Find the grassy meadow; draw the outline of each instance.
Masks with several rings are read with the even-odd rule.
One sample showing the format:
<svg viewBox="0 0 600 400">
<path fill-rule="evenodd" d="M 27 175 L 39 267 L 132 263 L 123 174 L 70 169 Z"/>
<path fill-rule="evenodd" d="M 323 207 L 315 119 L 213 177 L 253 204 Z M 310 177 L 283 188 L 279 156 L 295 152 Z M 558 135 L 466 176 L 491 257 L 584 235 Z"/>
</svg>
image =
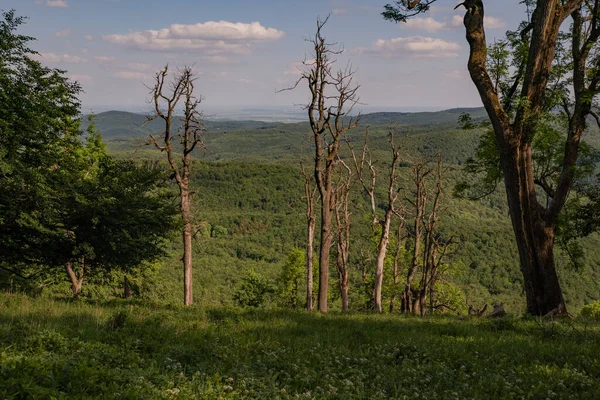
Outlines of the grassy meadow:
<svg viewBox="0 0 600 400">
<path fill-rule="evenodd" d="M 118 301 L 100 304 L 85 300 L 71 301 L 0 294 L 0 399 L 38 398 L 171 399 L 355 399 L 596 399 L 600 390 L 600 325 L 579 321 L 522 320 L 513 318 L 460 320 L 454 317 L 413 318 L 392 314 L 310 314 L 303 312 L 222 308 L 184 308 Z"/>
</svg>

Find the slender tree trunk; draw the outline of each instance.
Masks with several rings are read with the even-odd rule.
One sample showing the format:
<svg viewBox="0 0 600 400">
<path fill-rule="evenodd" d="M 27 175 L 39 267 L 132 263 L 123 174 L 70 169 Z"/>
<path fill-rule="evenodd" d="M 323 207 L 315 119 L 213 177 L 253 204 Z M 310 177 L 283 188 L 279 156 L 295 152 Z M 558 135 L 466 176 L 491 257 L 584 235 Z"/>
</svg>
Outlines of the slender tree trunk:
<svg viewBox="0 0 600 400">
<path fill-rule="evenodd" d="M 519 253 L 521 271 L 523 273 L 527 304 L 527 312 L 532 315 L 544 315 L 554 310 L 567 311 L 555 266 L 553 250 L 555 225 L 549 225 L 544 221 L 540 207 L 537 200 L 533 179 L 532 163 L 528 160 L 531 156 L 531 145 L 522 146 L 514 146 L 504 151 L 503 158 L 505 183 L 510 214 Z"/>
<path fill-rule="evenodd" d="M 124 277 L 124 293 L 123 295 L 124 299 L 130 299 L 131 297 L 131 292 L 130 283 L 128 278 L 126 274 Z"/>
<path fill-rule="evenodd" d="M 65 264 L 65 268 L 71 282 L 71 286 L 74 297 L 78 297 L 81 293 L 81 290 L 84 277 L 83 267 L 79 277 L 73 269 L 73 265 L 70 261 Z"/>
<path fill-rule="evenodd" d="M 307 240 L 306 257 L 307 279 L 306 306 L 308 311 L 312 311 L 314 307 L 313 302 L 313 281 L 314 247 L 315 221 L 314 217 L 310 217 L 308 220 Z"/>
<path fill-rule="evenodd" d="M 389 240 L 389 234 L 392 216 L 392 210 L 388 209 L 386 212 L 382 227 L 382 233 L 378 247 L 378 251 L 376 263 L 374 297 L 376 311 L 380 313 L 383 311 L 382 304 L 382 292 L 383 280 L 384 266 Z"/>
<path fill-rule="evenodd" d="M 321 224 L 321 229 L 319 267 L 319 285 L 318 308 L 319 312 L 328 312 L 328 296 L 330 252 L 333 236 L 331 231 L 332 227 L 332 221 L 333 211 L 331 206 L 332 200 L 332 195 L 331 190 L 327 189 L 322 193 Z"/>
<path fill-rule="evenodd" d="M 349 310 L 349 287 L 348 274 L 346 273 L 343 278 L 341 283 L 340 284 L 341 295 L 342 309 L 343 312 L 348 312 Z"/>
<path fill-rule="evenodd" d="M 394 255 L 393 268 L 393 278 L 394 288 L 392 297 L 390 301 L 390 305 L 389 309 L 391 314 L 394 310 L 396 301 L 398 296 L 398 292 L 397 292 L 400 281 L 399 266 L 402 248 L 402 233 L 404 225 L 403 219 L 401 220 L 398 226 L 397 233 L 397 237 L 396 250 Z M 405 294 L 402 295 L 401 308 L 400 306 L 401 311 L 404 311 L 405 305 Z"/>
<path fill-rule="evenodd" d="M 192 245 L 193 229 L 191 221 L 191 208 L 189 192 L 187 185 L 181 186 L 181 208 L 184 225 L 183 232 L 183 243 L 184 247 L 183 252 L 184 282 L 184 305 L 188 306 L 193 303 L 192 271 Z"/>
</svg>

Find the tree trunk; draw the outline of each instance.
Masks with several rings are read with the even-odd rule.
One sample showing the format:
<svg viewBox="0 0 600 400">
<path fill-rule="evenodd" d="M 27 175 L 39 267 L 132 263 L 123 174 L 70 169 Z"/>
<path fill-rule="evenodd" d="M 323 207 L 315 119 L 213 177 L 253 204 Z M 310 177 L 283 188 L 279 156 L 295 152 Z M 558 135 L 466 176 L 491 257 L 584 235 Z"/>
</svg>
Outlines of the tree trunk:
<svg viewBox="0 0 600 400">
<path fill-rule="evenodd" d="M 313 301 L 313 267 L 314 249 L 315 220 L 312 216 L 308 221 L 307 241 L 306 256 L 307 278 L 306 306 L 307 310 L 311 312 L 314 308 Z"/>
<path fill-rule="evenodd" d="M 504 177 L 510 214 L 519 253 L 521 273 L 523 273 L 527 304 L 527 312 L 532 315 L 544 315 L 551 311 L 558 309 L 566 310 L 563 296 L 555 266 L 553 250 L 554 242 L 554 226 L 546 223 L 543 218 L 541 208 L 538 203 L 533 182 L 533 172 L 531 168 L 531 145 L 527 145 L 509 147 L 503 154 L 504 172 Z"/>
<path fill-rule="evenodd" d="M 129 299 L 131 298 L 131 294 L 130 283 L 128 278 L 126 274 L 124 277 L 124 299 Z"/>
<path fill-rule="evenodd" d="M 378 251 L 376 263 L 374 297 L 375 307 L 376 311 L 380 313 L 383 311 L 382 304 L 382 294 L 383 278 L 384 266 L 389 240 L 389 234 L 392 215 L 392 209 L 387 209 L 382 228 L 382 233 L 378 247 Z"/>
<path fill-rule="evenodd" d="M 349 287 L 348 274 L 346 273 L 342 280 L 340 284 L 341 293 L 342 311 L 344 312 L 348 312 L 349 310 L 349 301 L 348 297 L 349 293 Z"/>
<path fill-rule="evenodd" d="M 332 195 L 330 190 L 325 190 L 322 195 L 321 222 L 321 242 L 319 264 L 319 285 L 318 308 L 319 312 L 328 312 L 328 286 L 329 274 L 330 252 L 333 237 L 331 232 L 332 220 L 332 214 L 331 199 Z"/>
<path fill-rule="evenodd" d="M 192 272 L 192 245 L 193 229 L 191 221 L 191 213 L 190 208 L 191 208 L 189 192 L 187 185 L 181 187 L 181 210 L 184 223 L 183 234 L 183 243 L 184 247 L 183 252 L 184 282 L 184 305 L 188 306 L 193 303 Z"/>
<path fill-rule="evenodd" d="M 84 275 L 83 268 L 79 277 L 77 275 L 73 269 L 73 265 L 70 261 L 65 264 L 66 270 L 71 282 L 71 286 L 74 297 L 78 297 L 81 293 L 81 291 Z"/>
</svg>

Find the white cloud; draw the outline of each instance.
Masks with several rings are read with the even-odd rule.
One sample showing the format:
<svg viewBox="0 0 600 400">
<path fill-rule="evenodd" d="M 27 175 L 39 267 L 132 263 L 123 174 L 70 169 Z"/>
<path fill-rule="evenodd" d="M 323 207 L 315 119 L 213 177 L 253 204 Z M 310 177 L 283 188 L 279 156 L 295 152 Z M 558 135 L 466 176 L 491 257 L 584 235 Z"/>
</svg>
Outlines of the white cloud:
<svg viewBox="0 0 600 400">
<path fill-rule="evenodd" d="M 141 71 L 154 70 L 156 69 L 154 65 L 143 63 L 127 63 L 125 66 L 127 69 L 137 71 Z"/>
<path fill-rule="evenodd" d="M 87 40 L 92 41 L 94 39 L 92 35 L 84 35 L 84 38 Z"/>
<path fill-rule="evenodd" d="M 203 61 L 214 64 L 223 64 L 230 63 L 232 62 L 230 58 L 223 56 L 218 55 L 214 55 L 212 56 L 205 56 L 201 57 Z"/>
<path fill-rule="evenodd" d="M 49 7 L 67 8 L 68 6 L 67 2 L 64 0 L 47 0 L 45 3 L 46 6 Z"/>
<path fill-rule="evenodd" d="M 84 47 L 81 51 L 81 53 L 87 54 L 88 52 L 89 54 L 89 49 L 85 48 Z"/>
<path fill-rule="evenodd" d="M 343 15 L 348 14 L 349 10 L 346 8 L 336 8 L 332 10 L 332 13 L 335 15 Z"/>
<path fill-rule="evenodd" d="M 114 57 L 104 56 L 96 56 L 93 58 L 97 61 L 102 62 L 110 62 L 114 60 Z"/>
<path fill-rule="evenodd" d="M 461 48 L 459 44 L 436 38 L 415 36 L 411 37 L 404 37 L 388 39 L 387 40 L 381 39 L 377 40 L 370 48 L 360 48 L 353 50 L 353 54 L 361 55 L 366 54 L 377 55 L 390 58 L 407 58 L 412 57 L 423 58 L 439 58 L 454 57 L 458 56 L 458 52 Z"/>
<path fill-rule="evenodd" d="M 102 39 L 111 43 L 143 50 L 158 51 L 202 51 L 209 55 L 226 53 L 241 54 L 246 54 L 250 52 L 253 44 L 257 42 L 277 40 L 284 36 L 284 32 L 276 29 L 263 27 L 259 22 L 248 23 L 234 23 L 226 21 L 211 21 L 192 25 L 173 24 L 168 28 L 123 34 L 104 35 Z"/>
<path fill-rule="evenodd" d="M 66 54 L 46 53 L 41 53 L 35 56 L 37 58 L 42 62 L 51 63 L 82 63 L 87 62 L 87 59 L 79 56 Z"/>
<path fill-rule="evenodd" d="M 506 27 L 506 24 L 501 20 L 497 18 L 493 17 L 489 17 L 485 16 L 484 19 L 484 27 L 488 29 L 501 29 Z"/>
<path fill-rule="evenodd" d="M 121 71 L 113 74 L 114 77 L 125 79 L 129 79 L 142 80 L 151 78 L 151 75 L 145 73 L 134 71 Z"/>
<path fill-rule="evenodd" d="M 55 36 L 58 37 L 66 37 L 71 36 L 72 32 L 71 29 L 64 29 L 66 30 L 59 31 L 55 33 Z"/>
<path fill-rule="evenodd" d="M 464 78 L 464 74 L 462 70 L 453 70 L 451 71 L 445 72 L 444 75 L 446 77 L 454 79 L 462 79 Z"/>
<path fill-rule="evenodd" d="M 422 30 L 430 33 L 434 33 L 447 28 L 448 27 L 448 23 L 439 22 L 431 17 L 422 18 L 422 17 L 409 18 L 403 26 L 408 29 L 415 30 Z"/>
<path fill-rule="evenodd" d="M 430 33 L 435 33 L 444 30 L 454 29 L 463 27 L 463 17 L 460 15 L 454 15 L 451 20 L 443 21 L 438 21 L 431 17 L 416 17 L 408 19 L 404 24 L 400 26 L 413 30 L 421 30 Z M 485 16 L 484 25 L 486 29 L 497 29 L 505 27 L 505 23 L 498 18 Z"/>
</svg>

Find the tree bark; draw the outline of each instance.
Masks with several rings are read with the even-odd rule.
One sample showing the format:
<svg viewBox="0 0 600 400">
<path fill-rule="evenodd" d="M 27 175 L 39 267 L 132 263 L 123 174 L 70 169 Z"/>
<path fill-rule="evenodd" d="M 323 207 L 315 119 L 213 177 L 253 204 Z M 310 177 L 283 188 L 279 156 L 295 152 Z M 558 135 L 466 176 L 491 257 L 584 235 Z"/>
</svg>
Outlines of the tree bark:
<svg viewBox="0 0 600 400">
<path fill-rule="evenodd" d="M 525 108 L 521 107 L 517 112 L 515 123 L 511 125 L 510 120 L 502 105 L 486 70 L 487 46 L 483 25 L 484 13 L 482 1 L 470 0 L 464 3 L 467 10 L 464 20 L 470 51 L 468 69 L 475 84 L 492 123 L 501 157 L 509 210 L 519 253 L 521 270 L 523 274 L 527 301 L 527 313 L 534 315 L 543 315 L 550 311 L 561 307 L 566 311 L 563 297 L 554 262 L 553 250 L 556 215 L 545 220 L 546 212 L 538 202 L 535 187 L 531 145 L 532 123 L 525 115 Z M 534 13 L 532 40 L 522 94 L 529 100 L 528 113 L 535 115 L 540 110 L 544 93 L 548 79 L 548 72 L 554 58 L 554 52 L 558 30 L 562 17 L 557 9 L 559 2 L 555 0 L 539 2 Z"/>
<path fill-rule="evenodd" d="M 73 295 L 77 298 L 81 294 L 81 290 L 84 277 L 84 272 L 83 267 L 79 276 L 74 272 L 73 265 L 71 261 L 70 261 L 65 264 L 65 268 L 71 282 L 71 286 Z"/>
<path fill-rule="evenodd" d="M 187 185 L 181 188 L 181 210 L 184 223 L 183 236 L 183 246 L 184 244 L 183 255 L 184 281 L 184 305 L 188 306 L 193 303 L 192 270 L 192 254 L 193 250 L 192 247 L 193 229 L 191 221 L 191 208 L 189 192 Z"/>
<path fill-rule="evenodd" d="M 318 307 L 319 312 L 328 312 L 328 296 L 330 253 L 333 237 L 331 232 L 333 211 L 331 206 L 332 198 L 331 190 L 326 190 L 322 192 L 321 225 L 320 251 L 319 264 L 319 284 Z"/>
<path fill-rule="evenodd" d="M 527 313 L 534 315 L 544 315 L 559 307 L 565 307 L 563 296 L 555 266 L 553 253 L 555 228 L 553 224 L 546 224 L 537 201 L 533 179 L 533 172 L 527 159 L 531 157 L 531 147 L 527 145 L 507 149 L 503 158 L 504 168 L 504 178 L 510 215 L 519 253 L 521 271 L 523 275 L 527 304 Z"/>
<path fill-rule="evenodd" d="M 131 292 L 130 283 L 128 278 L 127 275 L 124 275 L 124 291 L 123 295 L 124 299 L 130 299 L 131 297 Z"/>
<path fill-rule="evenodd" d="M 307 280 L 306 307 L 308 311 L 312 311 L 314 307 L 313 302 L 313 281 L 314 247 L 315 221 L 314 217 L 310 217 L 308 220 L 307 239 L 306 258 Z"/>
<path fill-rule="evenodd" d="M 382 226 L 382 232 L 379 243 L 376 262 L 375 281 L 374 293 L 375 307 L 376 311 L 380 313 L 383 311 L 382 302 L 382 294 L 383 280 L 384 266 L 389 240 L 389 234 L 392 216 L 393 214 L 392 209 L 387 209 Z"/>
</svg>

